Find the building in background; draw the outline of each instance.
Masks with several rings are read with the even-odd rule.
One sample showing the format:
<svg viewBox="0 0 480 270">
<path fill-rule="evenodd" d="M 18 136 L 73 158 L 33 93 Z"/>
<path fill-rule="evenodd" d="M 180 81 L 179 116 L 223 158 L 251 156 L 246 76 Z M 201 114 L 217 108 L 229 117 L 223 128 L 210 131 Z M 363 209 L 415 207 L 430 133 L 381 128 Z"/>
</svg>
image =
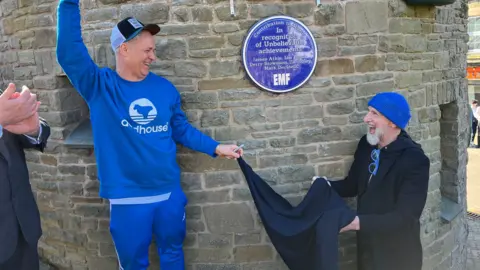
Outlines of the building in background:
<svg viewBox="0 0 480 270">
<path fill-rule="evenodd" d="M 469 36 L 468 46 L 467 63 L 468 92 L 469 100 L 475 99 L 480 100 L 480 0 L 469 0 L 468 3 L 469 10 L 468 11 L 468 24 L 467 29 Z"/>
</svg>

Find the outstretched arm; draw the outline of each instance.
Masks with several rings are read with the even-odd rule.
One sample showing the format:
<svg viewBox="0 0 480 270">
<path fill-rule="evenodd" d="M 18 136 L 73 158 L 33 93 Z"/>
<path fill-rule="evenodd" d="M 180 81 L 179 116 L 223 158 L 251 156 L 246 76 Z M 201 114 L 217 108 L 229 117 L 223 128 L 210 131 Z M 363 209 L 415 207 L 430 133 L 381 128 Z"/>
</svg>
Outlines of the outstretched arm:
<svg viewBox="0 0 480 270">
<path fill-rule="evenodd" d="M 91 101 L 97 94 L 99 87 L 97 88 L 99 69 L 90 56 L 82 38 L 81 32 L 80 15 L 79 0 L 60 0 L 58 5 L 57 16 L 57 46 L 56 51 L 58 63 L 62 68 L 75 88 L 87 102 Z"/>
<path fill-rule="evenodd" d="M 179 143 L 193 150 L 201 152 L 209 155 L 213 157 L 217 156 L 216 150 L 219 143 L 213 139 L 203 133 L 194 127 L 189 123 L 187 118 L 185 114 L 181 108 L 181 99 L 179 94 L 176 94 L 173 115 L 171 120 L 172 130 L 172 135 L 175 142 Z"/>
</svg>

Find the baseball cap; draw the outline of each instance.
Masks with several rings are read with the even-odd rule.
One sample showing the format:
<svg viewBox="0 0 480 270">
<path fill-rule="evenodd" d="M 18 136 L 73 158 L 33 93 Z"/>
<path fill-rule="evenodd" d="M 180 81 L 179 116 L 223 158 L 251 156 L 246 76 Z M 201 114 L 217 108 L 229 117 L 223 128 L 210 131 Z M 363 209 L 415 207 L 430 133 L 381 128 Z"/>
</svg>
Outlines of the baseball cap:
<svg viewBox="0 0 480 270">
<path fill-rule="evenodd" d="M 152 35 L 156 35 L 161 29 L 158 25 L 154 24 L 144 24 L 134 17 L 128 17 L 117 23 L 117 24 L 112 30 L 111 36 L 110 38 L 111 46 L 114 51 L 123 43 L 132 39 L 136 36 L 143 30 L 149 31 Z"/>
</svg>

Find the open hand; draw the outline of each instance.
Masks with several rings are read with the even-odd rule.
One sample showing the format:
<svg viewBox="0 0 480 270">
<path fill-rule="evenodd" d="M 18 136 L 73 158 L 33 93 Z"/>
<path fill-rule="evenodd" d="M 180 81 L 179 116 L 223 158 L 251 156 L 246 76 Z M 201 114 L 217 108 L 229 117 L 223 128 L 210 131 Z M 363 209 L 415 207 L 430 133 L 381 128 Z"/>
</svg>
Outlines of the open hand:
<svg viewBox="0 0 480 270">
<path fill-rule="evenodd" d="M 37 136 L 40 126 L 39 116 L 37 112 L 35 112 L 32 116 L 14 124 L 11 124 L 3 127 L 5 129 L 12 133 L 17 134 L 23 134 L 28 135 Z"/>
<path fill-rule="evenodd" d="M 240 148 L 237 152 L 233 151 L 239 146 L 232 144 L 234 145 L 225 145 L 222 144 L 218 145 L 215 151 L 216 154 L 221 157 L 227 157 L 225 158 L 230 159 L 234 158 L 234 159 L 238 158 L 243 155 L 243 149 Z"/>
<path fill-rule="evenodd" d="M 31 93 L 29 89 L 24 85 L 21 93 L 15 92 L 15 85 L 11 82 L 8 87 L 0 96 L 0 123 L 2 126 L 6 126 L 17 123 L 26 119 L 34 115 L 37 111 L 40 104 L 37 100 L 36 95 Z"/>
</svg>

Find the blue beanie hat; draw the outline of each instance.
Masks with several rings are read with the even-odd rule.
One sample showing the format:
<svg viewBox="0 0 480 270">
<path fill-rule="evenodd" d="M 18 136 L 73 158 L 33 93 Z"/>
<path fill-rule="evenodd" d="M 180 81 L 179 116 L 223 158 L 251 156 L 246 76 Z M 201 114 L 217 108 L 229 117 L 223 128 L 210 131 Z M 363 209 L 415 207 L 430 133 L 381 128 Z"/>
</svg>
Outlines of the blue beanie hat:
<svg viewBox="0 0 480 270">
<path fill-rule="evenodd" d="M 368 105 L 374 108 L 382 114 L 388 119 L 401 129 L 405 129 L 411 117 L 410 110 L 407 100 L 400 94 L 393 92 L 382 92 L 374 96 L 368 103 Z"/>
</svg>

